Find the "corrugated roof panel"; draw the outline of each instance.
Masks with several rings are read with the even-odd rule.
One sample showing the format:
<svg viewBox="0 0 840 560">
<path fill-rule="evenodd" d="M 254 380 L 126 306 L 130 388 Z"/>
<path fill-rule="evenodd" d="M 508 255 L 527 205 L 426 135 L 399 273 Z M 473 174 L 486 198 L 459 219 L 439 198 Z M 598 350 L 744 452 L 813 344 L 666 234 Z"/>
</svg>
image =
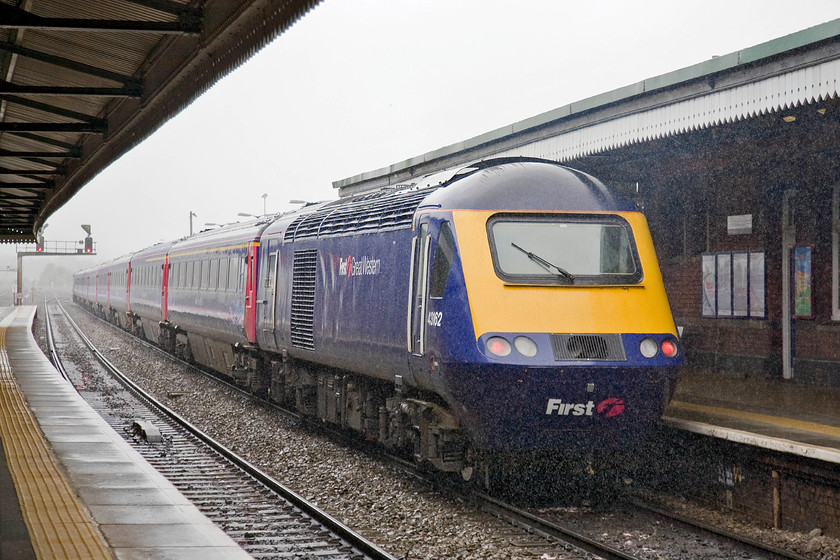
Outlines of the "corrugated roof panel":
<svg viewBox="0 0 840 560">
<path fill-rule="evenodd" d="M 148 53 L 160 40 L 160 36 L 149 33 L 121 33 L 83 32 L 71 31 L 66 32 L 52 31 L 28 30 L 20 41 L 20 45 L 52 55 L 67 58 L 112 72 L 132 76 L 144 62 Z"/>
</svg>

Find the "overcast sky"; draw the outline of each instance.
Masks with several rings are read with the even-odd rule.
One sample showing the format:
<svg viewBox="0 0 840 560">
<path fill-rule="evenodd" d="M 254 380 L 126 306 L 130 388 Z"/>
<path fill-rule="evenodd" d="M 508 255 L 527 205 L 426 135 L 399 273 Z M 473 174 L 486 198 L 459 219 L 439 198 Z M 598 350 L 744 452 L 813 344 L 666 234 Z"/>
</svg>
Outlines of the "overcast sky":
<svg viewBox="0 0 840 560">
<path fill-rule="evenodd" d="M 74 269 L 189 233 L 189 213 L 195 212 L 194 227 L 236 221 L 238 212 L 262 214 L 291 208 L 290 199 L 322 200 L 336 197 L 331 182 L 404 160 L 585 98 L 751 46 L 840 17 L 838 0 L 752 0 L 653 1 L 469 0 L 325 0 L 284 34 L 208 91 L 139 146 L 112 164 L 47 221 L 46 240 L 80 240 L 85 236 L 79 224 L 91 224 L 99 255 L 78 265 L 64 257 L 29 259 L 24 266 L 34 274 L 47 261 Z M 0 248 L 0 266 L 14 265 L 14 250 L 7 246 Z"/>
</svg>

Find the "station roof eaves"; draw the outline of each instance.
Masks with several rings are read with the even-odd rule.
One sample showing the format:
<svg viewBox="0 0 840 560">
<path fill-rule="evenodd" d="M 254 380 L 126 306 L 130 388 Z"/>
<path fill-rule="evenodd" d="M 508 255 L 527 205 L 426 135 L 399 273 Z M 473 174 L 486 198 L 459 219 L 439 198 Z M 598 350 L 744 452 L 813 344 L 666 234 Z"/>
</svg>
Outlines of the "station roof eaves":
<svg viewBox="0 0 840 560">
<path fill-rule="evenodd" d="M 533 131 L 572 117 L 600 110 L 648 95 L 673 89 L 699 81 L 710 82 L 716 76 L 730 73 L 751 66 L 775 61 L 792 53 L 813 48 L 824 43 L 840 41 L 840 19 L 838 19 L 718 57 L 571 103 L 526 119 L 382 168 L 334 182 L 332 187 L 357 192 L 357 187 L 367 183 L 372 188 L 387 185 L 389 176 L 410 173 L 413 169 L 483 146 L 495 143 L 527 131 Z"/>
<path fill-rule="evenodd" d="M 0 243 L 32 241 L 44 222 L 97 174 L 160 127 L 223 77 L 292 25 L 320 0 L 76 0 L 40 0 L 36 2 L 0 0 Z"/>
</svg>

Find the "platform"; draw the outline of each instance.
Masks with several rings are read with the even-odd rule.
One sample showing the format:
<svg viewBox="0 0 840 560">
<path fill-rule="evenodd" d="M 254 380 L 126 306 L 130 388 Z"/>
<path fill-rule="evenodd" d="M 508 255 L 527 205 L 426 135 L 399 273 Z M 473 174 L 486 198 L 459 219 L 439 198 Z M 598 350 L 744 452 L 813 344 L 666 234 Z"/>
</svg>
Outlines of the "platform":
<svg viewBox="0 0 840 560">
<path fill-rule="evenodd" d="M 740 443 L 807 457 L 826 462 L 840 463 L 840 389 L 798 383 L 793 381 L 747 378 L 731 373 L 714 373 L 703 371 L 684 371 L 680 376 L 676 392 L 663 418 L 666 425 L 683 430 Z"/>
<path fill-rule="evenodd" d="M 30 331 L 36 307 L 0 308 L 0 438 L 3 450 L 0 468 L 0 558 L 14 560 L 108 559 L 129 560 L 154 559 L 185 560 L 247 559 L 251 557 L 186 499 L 173 485 L 157 472 L 79 396 L 75 389 L 58 374 L 36 344 Z"/>
</svg>

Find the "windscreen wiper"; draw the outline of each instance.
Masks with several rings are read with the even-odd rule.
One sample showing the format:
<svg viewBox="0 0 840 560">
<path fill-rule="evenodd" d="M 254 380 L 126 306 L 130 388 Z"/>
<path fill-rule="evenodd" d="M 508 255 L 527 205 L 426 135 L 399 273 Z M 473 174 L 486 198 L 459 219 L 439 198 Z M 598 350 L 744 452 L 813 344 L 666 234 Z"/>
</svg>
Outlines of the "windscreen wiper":
<svg viewBox="0 0 840 560">
<path fill-rule="evenodd" d="M 531 252 L 524 249 L 511 241 L 511 245 L 527 255 L 529 259 L 535 262 L 550 272 L 553 270 L 557 271 L 557 275 L 570 281 L 570 282 L 574 282 L 574 276 L 566 270 L 558 266 Z"/>
</svg>

